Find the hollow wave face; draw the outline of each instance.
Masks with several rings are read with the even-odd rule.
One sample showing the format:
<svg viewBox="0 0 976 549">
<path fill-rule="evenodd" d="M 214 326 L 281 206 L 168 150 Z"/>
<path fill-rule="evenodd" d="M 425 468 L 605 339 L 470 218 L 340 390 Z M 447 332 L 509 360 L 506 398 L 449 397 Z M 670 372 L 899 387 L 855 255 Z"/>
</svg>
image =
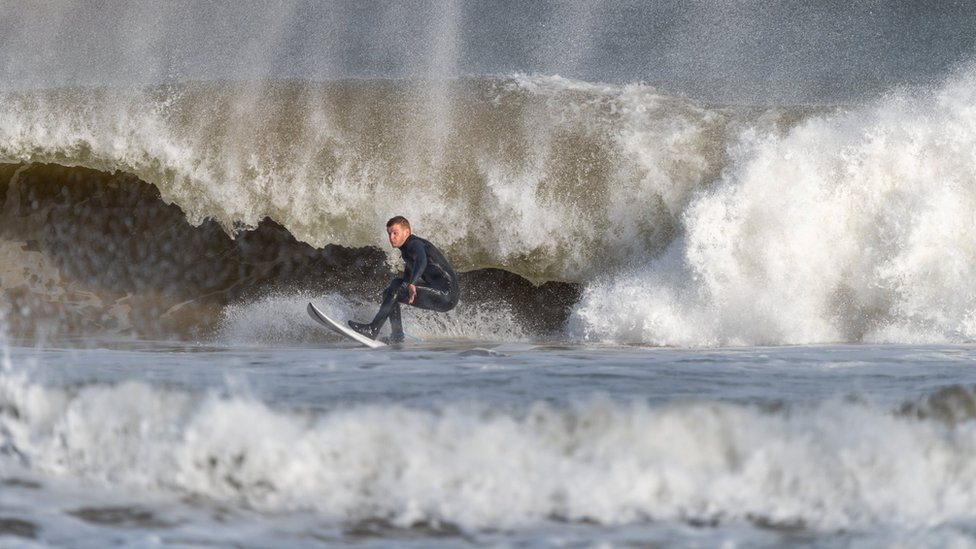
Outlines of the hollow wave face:
<svg viewBox="0 0 976 549">
<path fill-rule="evenodd" d="M 129 174 L 42 164 L 0 165 L 0 315 L 5 315 L 10 336 L 37 342 L 80 340 L 89 337 L 210 340 L 271 343 L 320 341 L 323 335 L 305 315 L 306 302 L 320 300 L 328 314 L 372 318 L 380 293 L 393 275 L 388 264 L 389 257 L 376 247 L 350 248 L 329 244 L 319 249 L 298 241 L 282 226 L 266 218 L 253 230 L 241 230 L 232 238 L 211 219 L 194 228 L 178 206 L 163 203 L 157 188 Z M 485 269 L 461 274 L 462 306 L 446 316 L 407 311 L 412 334 L 482 339 L 539 337 L 561 332 L 567 313 L 580 293 L 575 285 L 552 283 L 536 286 L 516 275 L 499 270 Z"/>
<path fill-rule="evenodd" d="M 780 135 L 747 129 L 729 147 L 729 162 L 717 184 L 698 194 L 681 215 L 681 235 L 662 256 L 590 284 L 572 319 L 573 328 L 583 338 L 669 345 L 782 344 L 842 341 L 905 342 L 972 341 L 976 336 L 976 297 L 971 282 L 976 274 L 976 228 L 972 213 L 976 204 L 976 97 L 976 69 L 963 70 L 936 89 L 899 91 L 871 105 L 811 117 Z"/>
</svg>

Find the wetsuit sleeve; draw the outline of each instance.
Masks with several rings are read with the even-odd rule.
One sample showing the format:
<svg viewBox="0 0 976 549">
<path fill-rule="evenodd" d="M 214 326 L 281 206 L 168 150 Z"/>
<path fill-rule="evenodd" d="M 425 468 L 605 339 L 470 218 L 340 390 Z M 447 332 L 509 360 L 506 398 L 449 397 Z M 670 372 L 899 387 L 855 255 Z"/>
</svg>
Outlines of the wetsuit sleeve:
<svg viewBox="0 0 976 549">
<path fill-rule="evenodd" d="M 409 255 L 413 258 L 413 263 L 409 266 L 409 270 L 405 282 L 407 284 L 416 284 L 416 282 L 426 270 L 428 260 L 426 250 L 422 241 L 417 239 L 410 243 Z"/>
</svg>

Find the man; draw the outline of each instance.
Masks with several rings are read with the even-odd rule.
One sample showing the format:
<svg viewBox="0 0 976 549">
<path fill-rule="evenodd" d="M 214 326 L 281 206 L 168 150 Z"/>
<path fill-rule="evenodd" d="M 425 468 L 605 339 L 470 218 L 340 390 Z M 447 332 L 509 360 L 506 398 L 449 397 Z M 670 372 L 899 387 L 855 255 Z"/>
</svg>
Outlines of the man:
<svg viewBox="0 0 976 549">
<path fill-rule="evenodd" d="M 347 322 L 351 328 L 373 340 L 388 317 L 391 325 L 391 342 L 402 342 L 404 338 L 401 319 L 400 302 L 423 309 L 445 312 L 454 308 L 458 304 L 459 288 L 457 275 L 442 253 L 429 241 L 411 234 L 410 222 L 400 215 L 390 219 L 386 225 L 390 245 L 399 249 L 405 264 L 403 275 L 394 279 L 384 292 L 381 306 L 371 323 Z"/>
</svg>

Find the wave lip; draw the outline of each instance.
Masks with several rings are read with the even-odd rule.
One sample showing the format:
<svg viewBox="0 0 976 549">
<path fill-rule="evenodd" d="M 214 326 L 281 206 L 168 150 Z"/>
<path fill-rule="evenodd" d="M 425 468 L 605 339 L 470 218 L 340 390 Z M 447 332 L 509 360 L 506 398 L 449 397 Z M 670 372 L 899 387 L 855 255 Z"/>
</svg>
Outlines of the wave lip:
<svg viewBox="0 0 976 549">
<path fill-rule="evenodd" d="M 154 490 L 172 490 L 267 511 L 312 510 L 339 524 L 376 519 L 404 528 L 417 524 L 451 524 L 470 529 L 519 528 L 543 521 L 556 520 L 614 525 L 671 519 L 695 524 L 747 522 L 820 531 L 867 528 L 888 524 L 921 526 L 969 517 L 976 495 L 971 485 L 976 438 L 967 423 L 948 424 L 849 402 L 832 402 L 792 409 L 766 410 L 739 404 L 689 403 L 659 407 L 591 398 L 562 409 L 539 403 L 519 415 L 471 403 L 423 411 L 395 405 L 355 406 L 312 415 L 275 411 L 260 402 L 238 397 L 196 396 L 131 382 L 112 386 L 89 386 L 69 391 L 42 388 L 5 373 L 0 386 L 0 424 L 6 461 L 16 455 L 38 473 L 67 475 Z"/>
<path fill-rule="evenodd" d="M 753 111 L 707 106 L 641 85 L 602 85 L 551 77 L 520 76 L 460 79 L 443 82 L 415 80 L 356 80 L 322 83 L 296 81 L 191 83 L 144 89 L 70 89 L 4 94 L 0 107 L 0 162 L 55 164 L 129 173 L 158 188 L 163 201 L 179 206 L 193 226 L 212 219 L 230 235 L 255 227 L 268 217 L 314 248 L 332 244 L 350 247 L 376 245 L 386 219 L 403 213 L 439 244 L 462 270 L 502 267 L 538 283 L 550 280 L 581 282 L 603 269 L 629 262 L 634 256 L 657 253 L 673 237 L 675 221 L 694 193 L 715 178 L 723 166 L 725 142 L 736 125 L 756 117 Z"/>
</svg>

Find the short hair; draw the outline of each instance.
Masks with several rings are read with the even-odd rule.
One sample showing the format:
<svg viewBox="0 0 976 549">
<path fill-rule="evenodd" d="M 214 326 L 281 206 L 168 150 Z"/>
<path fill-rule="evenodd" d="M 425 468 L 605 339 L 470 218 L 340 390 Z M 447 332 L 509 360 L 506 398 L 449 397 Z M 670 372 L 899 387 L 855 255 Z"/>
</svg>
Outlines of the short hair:
<svg viewBox="0 0 976 549">
<path fill-rule="evenodd" d="M 395 225 L 399 225 L 409 230 L 410 230 L 410 223 L 405 217 L 401 216 L 396 216 L 388 220 L 386 227 L 389 228 Z"/>
</svg>

